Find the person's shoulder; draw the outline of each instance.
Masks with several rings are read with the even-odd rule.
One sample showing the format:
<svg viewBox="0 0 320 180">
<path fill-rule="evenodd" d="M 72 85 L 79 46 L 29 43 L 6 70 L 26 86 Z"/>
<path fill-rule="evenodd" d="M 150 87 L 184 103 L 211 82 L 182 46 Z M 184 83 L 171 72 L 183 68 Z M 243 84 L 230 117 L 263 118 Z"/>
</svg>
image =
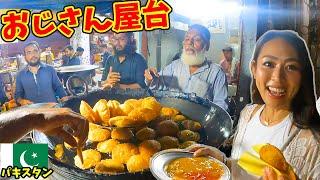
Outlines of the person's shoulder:
<svg viewBox="0 0 320 180">
<path fill-rule="evenodd" d="M 210 61 L 206 61 L 206 62 L 210 69 L 214 70 L 219 72 L 219 71 L 223 72 L 223 70 L 221 66 L 221 65 L 218 64 L 214 62 Z"/>
<path fill-rule="evenodd" d="M 134 59 L 138 60 L 139 61 L 144 60 L 142 61 L 146 61 L 146 60 L 142 54 L 135 52 L 133 55 Z"/>
<path fill-rule="evenodd" d="M 303 139 L 309 140 L 309 144 L 313 145 L 320 146 L 320 132 L 318 130 L 307 128 L 309 129 L 301 129 L 298 135 L 298 138 L 302 139 L 305 138 Z"/>
<path fill-rule="evenodd" d="M 181 58 L 173 61 L 169 64 L 168 65 L 168 66 L 172 66 L 176 67 L 179 66 L 183 66 L 184 64 Z"/>
<path fill-rule="evenodd" d="M 56 72 L 55 68 L 53 66 L 46 64 L 42 63 L 41 66 L 43 68 L 47 71 L 54 72 Z"/>
</svg>

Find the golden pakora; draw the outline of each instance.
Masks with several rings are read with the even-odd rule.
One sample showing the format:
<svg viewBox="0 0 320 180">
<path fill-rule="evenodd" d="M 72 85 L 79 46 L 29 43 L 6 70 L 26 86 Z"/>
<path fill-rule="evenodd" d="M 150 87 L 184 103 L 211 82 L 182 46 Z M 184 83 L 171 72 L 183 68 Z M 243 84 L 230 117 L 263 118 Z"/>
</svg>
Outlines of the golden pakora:
<svg viewBox="0 0 320 180">
<path fill-rule="evenodd" d="M 117 116 L 115 117 L 114 117 L 109 120 L 109 124 L 112 126 L 121 127 L 134 127 L 139 126 L 145 122 L 141 121 L 137 121 L 132 118 L 128 116 Z"/>
<path fill-rule="evenodd" d="M 186 141 L 181 144 L 179 146 L 180 149 L 184 149 L 192 145 L 197 144 L 195 141 Z"/>
<path fill-rule="evenodd" d="M 134 136 L 131 130 L 126 128 L 115 128 L 117 129 L 113 129 L 111 133 L 111 138 L 117 140 L 121 141 L 122 142 L 127 142 L 131 140 Z"/>
<path fill-rule="evenodd" d="M 88 140 L 92 142 L 101 142 L 106 140 L 110 138 L 110 131 L 106 129 L 97 128 L 95 129 L 89 130 L 88 136 Z"/>
<path fill-rule="evenodd" d="M 157 140 L 161 145 L 161 149 L 163 150 L 167 149 L 178 148 L 179 144 L 179 142 L 177 138 L 175 137 L 168 136 L 164 136 L 162 137 Z"/>
<path fill-rule="evenodd" d="M 186 117 L 182 115 L 175 115 L 172 119 L 176 122 L 180 122 L 186 120 Z"/>
<path fill-rule="evenodd" d="M 119 161 L 121 163 L 127 163 L 127 162 L 131 156 L 138 154 L 139 152 L 138 148 L 133 144 L 129 143 L 123 143 L 125 144 L 120 144 L 116 145 L 112 151 L 112 159 Z"/>
<path fill-rule="evenodd" d="M 124 164 L 121 163 L 115 160 L 111 159 L 104 159 L 106 160 L 101 160 L 101 162 L 97 163 L 97 165 L 95 167 L 95 172 L 99 174 L 115 174 L 120 173 L 125 171 L 125 169 Z"/>
<path fill-rule="evenodd" d="M 147 141 L 143 141 L 139 146 L 139 151 L 142 156 L 147 159 L 151 157 L 154 154 L 160 151 L 161 149 L 161 145 L 158 141 L 154 140 L 145 140 Z"/>
<path fill-rule="evenodd" d="M 102 127 L 94 123 L 89 123 L 89 131 L 95 129 L 100 128 Z"/>
<path fill-rule="evenodd" d="M 201 124 L 198 122 L 190 120 L 185 120 L 181 123 L 184 128 L 188 130 L 195 131 L 199 131 L 201 128 Z"/>
<path fill-rule="evenodd" d="M 130 173 L 136 172 L 140 172 L 145 170 L 149 168 L 149 160 L 145 159 L 142 155 L 135 155 L 131 156 L 127 162 L 127 168 Z"/>
<path fill-rule="evenodd" d="M 120 144 L 120 142 L 114 139 L 110 139 L 102 142 L 99 142 L 97 146 L 97 150 L 102 153 L 111 153 L 115 146 L 119 144 Z"/>
<path fill-rule="evenodd" d="M 104 125 L 108 125 L 108 124 L 110 117 L 110 112 L 107 102 L 108 104 L 107 100 L 103 99 L 100 99 L 95 105 L 93 108 L 93 111 L 97 114 L 98 114 L 99 117 L 101 122 L 103 122 Z"/>
<path fill-rule="evenodd" d="M 128 116 L 132 118 L 136 121 L 141 121 L 145 123 L 150 121 L 156 118 L 157 116 L 156 111 L 155 113 L 152 109 L 139 107 L 140 108 L 136 108 L 131 111 L 128 115 Z"/>
<path fill-rule="evenodd" d="M 189 141 L 196 141 L 196 142 L 200 140 L 200 135 L 199 133 L 188 130 L 183 130 L 178 133 L 178 137 L 182 142 Z"/>
<path fill-rule="evenodd" d="M 153 129 L 146 127 L 141 129 L 136 133 L 136 135 L 137 139 L 141 141 L 155 139 L 156 135 L 156 133 Z"/>
<path fill-rule="evenodd" d="M 173 117 L 179 114 L 180 113 L 179 110 L 178 110 L 174 108 L 166 107 L 162 107 L 160 115 L 162 116 L 169 117 Z"/>
<path fill-rule="evenodd" d="M 82 169 L 88 169 L 93 167 L 98 163 L 99 163 L 101 159 L 101 155 L 98 151 L 91 149 L 89 149 L 82 152 L 83 156 L 83 164 L 82 164 L 80 159 L 78 155 L 74 157 L 74 161 L 76 166 Z"/>
<path fill-rule="evenodd" d="M 141 107 L 151 109 L 156 115 L 157 116 L 161 115 L 160 114 L 161 109 L 162 107 L 160 103 L 153 97 L 148 97 L 146 98 L 145 98 L 142 100 Z"/>
<path fill-rule="evenodd" d="M 120 106 L 121 109 L 125 115 L 127 115 L 135 108 L 139 107 L 140 105 L 139 101 L 135 99 L 129 99 L 127 100 L 122 104 Z"/>
<path fill-rule="evenodd" d="M 166 120 L 161 122 L 157 125 L 157 129 L 156 131 L 158 135 L 163 136 L 177 136 L 178 131 L 179 133 L 179 128 L 177 124 L 177 123 L 173 122 L 175 121 L 170 120 Z"/>
<path fill-rule="evenodd" d="M 64 149 L 62 144 L 57 144 L 54 149 L 55 153 L 55 157 L 58 159 L 62 159 L 64 155 Z"/>
<path fill-rule="evenodd" d="M 99 116 L 95 113 L 89 104 L 84 101 L 81 101 L 81 102 L 79 110 L 80 108 L 80 114 L 90 122 L 96 123 L 100 121 L 100 120 Z"/>
<path fill-rule="evenodd" d="M 283 172 L 287 172 L 289 166 L 284 157 L 281 151 L 276 147 L 270 144 L 267 144 L 260 148 L 259 154 L 261 159 L 277 169 Z"/>
<path fill-rule="evenodd" d="M 118 101 L 114 100 L 109 100 L 107 104 L 109 108 L 110 112 L 110 117 L 120 116 L 124 115 L 124 114 L 120 107 L 120 103 Z"/>
</svg>

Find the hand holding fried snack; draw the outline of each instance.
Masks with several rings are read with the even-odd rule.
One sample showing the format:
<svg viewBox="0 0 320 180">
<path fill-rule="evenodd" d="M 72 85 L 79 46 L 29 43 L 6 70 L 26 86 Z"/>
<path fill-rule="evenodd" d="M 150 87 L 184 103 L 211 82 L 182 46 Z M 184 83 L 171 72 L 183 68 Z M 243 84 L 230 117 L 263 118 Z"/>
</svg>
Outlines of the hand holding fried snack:
<svg viewBox="0 0 320 180">
<path fill-rule="evenodd" d="M 288 163 L 287 163 L 285 158 L 280 150 L 276 147 L 270 144 L 265 144 L 267 145 L 262 146 L 259 152 L 260 158 L 261 159 L 267 163 L 281 172 L 284 177 L 286 177 L 286 179 L 295 180 L 296 178 L 294 173 L 292 169 Z M 272 172 L 270 173 L 269 171 L 269 174 L 272 174 Z"/>
</svg>

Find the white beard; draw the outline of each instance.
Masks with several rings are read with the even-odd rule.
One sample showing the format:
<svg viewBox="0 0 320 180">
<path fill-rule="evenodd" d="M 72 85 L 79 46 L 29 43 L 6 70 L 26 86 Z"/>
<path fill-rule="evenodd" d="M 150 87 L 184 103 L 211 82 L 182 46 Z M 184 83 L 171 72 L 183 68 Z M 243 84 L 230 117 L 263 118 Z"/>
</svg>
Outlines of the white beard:
<svg viewBox="0 0 320 180">
<path fill-rule="evenodd" d="M 184 64 L 191 66 L 198 65 L 200 65 L 204 63 L 205 59 L 205 52 L 203 51 L 200 52 L 195 54 L 196 55 L 191 55 L 187 54 L 185 50 L 183 50 L 181 57 L 182 60 Z"/>
</svg>

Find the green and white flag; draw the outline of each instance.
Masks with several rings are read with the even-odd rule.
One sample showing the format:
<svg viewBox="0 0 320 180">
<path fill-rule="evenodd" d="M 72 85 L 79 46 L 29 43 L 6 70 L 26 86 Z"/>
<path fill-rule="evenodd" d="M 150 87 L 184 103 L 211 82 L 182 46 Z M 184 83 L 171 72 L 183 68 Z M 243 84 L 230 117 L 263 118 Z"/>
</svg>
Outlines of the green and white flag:
<svg viewBox="0 0 320 180">
<path fill-rule="evenodd" d="M 0 169 L 3 168 L 7 168 L 8 166 L 12 166 L 12 167 L 16 166 L 21 168 L 22 167 L 28 167 L 33 168 L 31 167 L 36 166 L 40 168 L 46 167 L 47 169 L 48 165 L 48 145 L 46 144 L 30 144 L 24 143 L 26 144 L 0 144 Z"/>
</svg>

